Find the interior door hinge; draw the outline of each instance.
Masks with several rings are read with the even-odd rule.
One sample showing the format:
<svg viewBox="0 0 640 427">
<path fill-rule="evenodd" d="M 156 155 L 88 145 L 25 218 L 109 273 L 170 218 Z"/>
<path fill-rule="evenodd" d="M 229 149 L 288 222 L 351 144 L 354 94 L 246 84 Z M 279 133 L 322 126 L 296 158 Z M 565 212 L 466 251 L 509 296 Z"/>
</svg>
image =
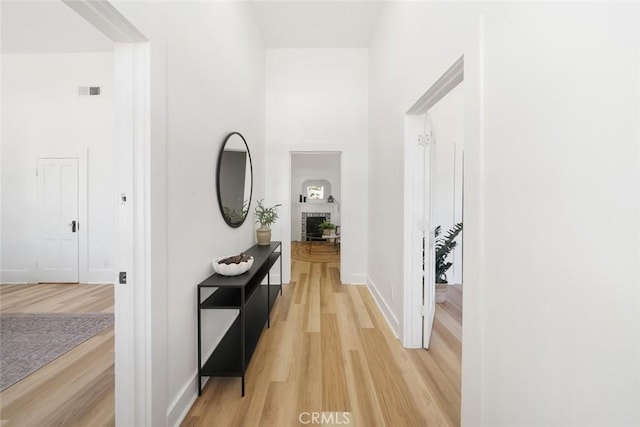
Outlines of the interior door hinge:
<svg viewBox="0 0 640 427">
<path fill-rule="evenodd" d="M 419 146 L 425 147 L 429 145 L 434 142 L 431 132 L 428 132 L 423 134 L 419 134 L 417 140 Z"/>
<path fill-rule="evenodd" d="M 422 317 L 426 316 L 426 307 L 425 305 L 421 305 L 420 307 L 419 305 L 420 314 Z"/>
</svg>

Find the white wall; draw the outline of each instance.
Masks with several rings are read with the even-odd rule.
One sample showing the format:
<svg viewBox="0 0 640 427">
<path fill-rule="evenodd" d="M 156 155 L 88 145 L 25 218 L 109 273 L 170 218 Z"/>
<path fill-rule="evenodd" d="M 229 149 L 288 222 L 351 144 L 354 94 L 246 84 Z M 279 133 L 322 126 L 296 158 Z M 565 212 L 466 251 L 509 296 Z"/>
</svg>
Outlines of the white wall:
<svg viewBox="0 0 640 427">
<path fill-rule="evenodd" d="M 434 158 L 435 179 L 433 201 L 433 225 L 441 225 L 441 237 L 456 223 L 462 222 L 462 209 L 463 187 L 462 183 L 463 151 L 463 130 L 464 82 L 462 82 L 427 111 L 435 144 L 433 148 Z M 462 270 L 463 232 L 456 237 L 457 246 L 447 260 L 453 264 L 447 273 L 447 280 L 449 284 L 462 284 Z"/>
<path fill-rule="evenodd" d="M 339 203 L 341 199 L 341 181 L 340 154 L 293 154 L 291 161 L 291 241 L 301 241 L 301 212 L 311 210 L 331 213 L 331 222 L 337 225 L 341 225 Z M 315 202 L 308 199 L 306 203 L 299 203 L 299 194 L 306 195 L 303 185 L 306 180 L 327 180 L 331 185 L 330 193 L 324 195 L 325 199 L 332 194 L 337 203 L 329 204 L 325 201 L 321 202 Z"/>
<path fill-rule="evenodd" d="M 390 282 L 401 292 L 402 246 L 401 212 L 389 212 L 387 206 L 402 206 L 402 180 L 391 172 L 402 169 L 402 115 L 462 53 L 465 57 L 465 227 L 462 416 L 464 426 L 581 426 L 585 425 L 632 426 L 640 424 L 640 400 L 638 196 L 639 192 L 638 5 L 605 3 L 483 4 L 451 5 L 440 4 L 387 3 L 370 48 L 370 185 L 378 194 L 369 200 L 370 232 L 376 222 L 386 218 L 388 227 L 380 233 L 370 233 L 368 268 L 372 279 L 383 289 Z M 389 304 L 399 318 L 403 309 L 397 291 Z"/>
<path fill-rule="evenodd" d="M 151 40 L 151 141 L 152 246 L 157 250 L 152 255 L 151 337 L 153 349 L 152 421 L 153 425 L 175 425 L 186 413 L 196 396 L 197 364 L 196 285 L 212 273 L 211 260 L 216 257 L 241 251 L 255 244 L 255 226 L 251 212 L 244 225 L 236 229 L 229 228 L 223 220 L 217 203 L 215 185 L 217 156 L 225 136 L 234 130 L 242 133 L 248 143 L 253 161 L 254 183 L 252 213 L 256 200 L 264 197 L 265 162 L 264 157 L 264 50 L 249 6 L 241 2 L 145 3 L 121 2 L 117 4 L 118 9 Z M 234 318 L 234 312 L 212 311 L 203 315 L 204 352 L 216 345 Z"/>
<path fill-rule="evenodd" d="M 33 282 L 47 278 L 37 277 L 35 265 L 38 251 L 38 231 L 36 191 L 37 178 L 35 174 L 38 157 L 79 157 L 80 225 L 79 243 L 81 252 L 79 269 L 81 282 L 111 282 L 115 279 L 116 257 L 116 208 L 114 132 L 113 81 L 113 64 L 111 52 L 90 53 L 6 54 L 2 56 L 2 211 L 0 273 L 2 282 Z M 78 95 L 78 86 L 102 86 L 102 95 L 93 97 Z"/>
<path fill-rule="evenodd" d="M 368 192 L 367 172 L 368 104 L 368 49 L 266 49 L 266 80 L 267 204 L 284 203 L 280 220 L 274 226 L 274 237 L 283 241 L 285 246 L 284 281 L 288 282 L 290 273 L 291 210 L 290 201 L 290 151 L 333 151 L 342 153 L 341 194 L 342 255 L 341 278 L 344 283 L 364 283 L 367 269 L 366 249 L 367 245 L 367 217 L 366 212 Z"/>
</svg>

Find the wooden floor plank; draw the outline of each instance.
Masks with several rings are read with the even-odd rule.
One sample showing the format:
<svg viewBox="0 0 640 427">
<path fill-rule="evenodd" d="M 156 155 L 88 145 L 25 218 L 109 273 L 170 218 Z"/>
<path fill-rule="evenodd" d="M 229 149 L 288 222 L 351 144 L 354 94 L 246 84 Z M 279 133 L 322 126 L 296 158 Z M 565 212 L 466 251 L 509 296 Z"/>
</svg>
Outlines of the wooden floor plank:
<svg viewBox="0 0 640 427">
<path fill-rule="evenodd" d="M 324 313 L 322 317 L 321 348 L 321 352 L 323 383 L 323 411 L 338 412 L 351 412 L 351 408 L 348 390 L 346 383 L 345 366 L 344 362 L 345 358 L 342 350 L 337 321 L 337 315 L 330 313 Z"/>
<path fill-rule="evenodd" d="M 293 378 L 297 378 L 296 415 L 305 412 L 321 412 L 323 408 L 322 398 L 323 386 L 321 340 L 320 333 L 306 333 L 303 339 L 303 348 L 297 360 L 299 367 L 296 372 L 300 374 Z"/>
<path fill-rule="evenodd" d="M 353 403 L 353 410 L 352 414 L 354 423 L 361 426 L 385 426 L 384 417 L 377 398 L 373 384 L 360 351 L 350 350 L 347 359 L 347 380 L 349 387 L 349 393 L 351 394 Z"/>
</svg>

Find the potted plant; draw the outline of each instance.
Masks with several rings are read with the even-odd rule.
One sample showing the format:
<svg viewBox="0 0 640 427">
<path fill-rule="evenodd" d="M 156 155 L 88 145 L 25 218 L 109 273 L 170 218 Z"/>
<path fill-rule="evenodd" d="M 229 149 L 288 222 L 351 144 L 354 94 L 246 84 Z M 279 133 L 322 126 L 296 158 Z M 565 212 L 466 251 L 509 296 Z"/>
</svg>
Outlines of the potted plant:
<svg viewBox="0 0 640 427">
<path fill-rule="evenodd" d="M 273 207 L 267 207 L 263 206 L 263 199 L 257 201 L 257 205 L 254 212 L 256 219 L 256 223 L 260 223 L 260 228 L 256 230 L 258 245 L 269 245 L 271 241 L 271 231 L 270 226 L 275 222 L 278 217 L 278 208 L 281 204 L 274 205 Z"/>
<path fill-rule="evenodd" d="M 336 225 L 326 220 L 323 220 L 318 226 L 319 229 L 322 230 L 323 235 L 331 235 L 334 231 L 336 227 Z"/>
<path fill-rule="evenodd" d="M 436 293 L 436 303 L 441 303 L 446 301 L 446 296 L 448 284 L 447 280 L 446 273 L 453 264 L 452 262 L 447 262 L 446 260 L 450 253 L 456 248 L 457 244 L 454 240 L 463 229 L 463 223 L 457 223 L 441 237 L 441 226 L 437 226 L 434 231 L 435 243 L 435 271 Z"/>
</svg>

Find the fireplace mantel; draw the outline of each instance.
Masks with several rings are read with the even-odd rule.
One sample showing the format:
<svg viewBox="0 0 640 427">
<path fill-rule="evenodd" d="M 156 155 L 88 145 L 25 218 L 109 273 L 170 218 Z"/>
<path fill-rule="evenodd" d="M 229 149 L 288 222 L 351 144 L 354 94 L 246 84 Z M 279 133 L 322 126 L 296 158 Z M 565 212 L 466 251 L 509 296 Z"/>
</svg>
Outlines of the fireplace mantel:
<svg viewBox="0 0 640 427">
<path fill-rule="evenodd" d="M 335 203 L 312 203 L 306 202 L 308 203 L 297 203 L 297 207 L 300 214 L 304 212 L 308 213 L 329 212 L 333 213 L 338 211 L 338 205 Z"/>
</svg>

